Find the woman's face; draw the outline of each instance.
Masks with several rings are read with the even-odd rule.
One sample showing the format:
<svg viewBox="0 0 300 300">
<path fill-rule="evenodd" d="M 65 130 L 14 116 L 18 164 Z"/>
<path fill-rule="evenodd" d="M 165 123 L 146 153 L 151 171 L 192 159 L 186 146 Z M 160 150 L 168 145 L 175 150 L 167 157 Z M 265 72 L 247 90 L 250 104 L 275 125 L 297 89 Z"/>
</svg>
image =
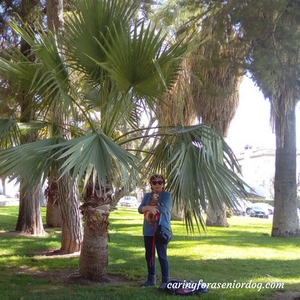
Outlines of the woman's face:
<svg viewBox="0 0 300 300">
<path fill-rule="evenodd" d="M 150 182 L 152 191 L 154 192 L 152 193 L 161 193 L 163 191 L 164 187 L 164 183 L 162 178 L 158 177 L 159 178 L 152 179 Z"/>
</svg>

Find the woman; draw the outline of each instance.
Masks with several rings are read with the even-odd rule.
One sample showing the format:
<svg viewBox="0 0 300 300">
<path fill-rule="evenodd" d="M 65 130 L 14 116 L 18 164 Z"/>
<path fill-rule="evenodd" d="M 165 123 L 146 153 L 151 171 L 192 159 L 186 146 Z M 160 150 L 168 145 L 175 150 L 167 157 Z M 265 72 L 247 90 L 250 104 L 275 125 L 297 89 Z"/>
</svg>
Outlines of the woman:
<svg viewBox="0 0 300 300">
<path fill-rule="evenodd" d="M 157 174 L 150 177 L 150 184 L 152 192 L 145 194 L 145 195 L 138 209 L 138 213 L 144 214 L 143 233 L 144 237 L 145 253 L 148 271 L 148 280 L 141 285 L 144 286 L 152 286 L 156 284 L 156 274 L 155 251 L 155 246 L 156 248 L 161 268 L 162 278 L 162 282 L 159 289 L 164 289 L 170 279 L 169 274 L 169 263 L 167 255 L 167 248 L 168 244 L 164 244 L 158 239 L 154 237 L 154 232 L 157 225 L 158 224 L 162 225 L 170 229 L 171 212 L 172 201 L 170 193 L 164 190 L 165 184 L 165 178 L 161 175 Z"/>
</svg>

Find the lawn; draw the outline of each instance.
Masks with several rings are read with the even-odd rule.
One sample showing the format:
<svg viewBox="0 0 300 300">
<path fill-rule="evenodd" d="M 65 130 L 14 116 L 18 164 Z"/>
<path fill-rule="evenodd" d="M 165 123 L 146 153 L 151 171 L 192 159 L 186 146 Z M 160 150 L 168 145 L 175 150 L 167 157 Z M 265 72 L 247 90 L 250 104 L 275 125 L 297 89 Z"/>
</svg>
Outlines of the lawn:
<svg viewBox="0 0 300 300">
<path fill-rule="evenodd" d="M 144 256 L 143 240 L 141 234 L 142 216 L 137 213 L 136 209 L 122 208 L 112 212 L 110 218 L 109 273 L 110 277 L 121 277 L 127 279 L 121 283 L 117 282 L 113 283 L 74 284 L 57 274 L 76 274 L 78 267 L 78 256 L 69 257 L 59 256 L 47 257 L 41 254 L 43 250 L 59 249 L 61 237 L 59 228 L 47 230 L 48 236 L 41 238 L 16 235 L 6 233 L 15 229 L 18 212 L 18 207 L 0 207 L 0 290 L 1 300 L 20 299 L 24 300 L 47 299 L 58 299 L 69 300 L 85 299 L 89 300 L 96 299 L 173 299 L 181 296 L 174 296 L 158 291 L 157 287 L 141 288 L 140 283 L 146 279 L 146 268 Z M 175 236 L 169 245 L 169 256 L 172 279 L 202 281 L 212 284 L 208 293 L 189 297 L 193 299 L 200 298 L 205 300 L 264 299 L 279 292 L 300 291 L 300 280 L 299 276 L 300 264 L 299 255 L 300 239 L 270 238 L 272 220 L 243 217 L 233 217 L 228 220 L 231 226 L 227 228 L 208 228 L 208 232 L 190 236 L 186 234 L 185 226 L 179 221 L 173 221 L 173 231 Z M 158 270 L 158 284 L 160 281 L 160 270 Z M 224 288 L 229 284 L 233 288 Z M 236 288 L 243 284 L 244 288 Z M 42 214 L 45 218 L 45 209 Z M 284 284 L 284 288 L 279 287 Z"/>
</svg>

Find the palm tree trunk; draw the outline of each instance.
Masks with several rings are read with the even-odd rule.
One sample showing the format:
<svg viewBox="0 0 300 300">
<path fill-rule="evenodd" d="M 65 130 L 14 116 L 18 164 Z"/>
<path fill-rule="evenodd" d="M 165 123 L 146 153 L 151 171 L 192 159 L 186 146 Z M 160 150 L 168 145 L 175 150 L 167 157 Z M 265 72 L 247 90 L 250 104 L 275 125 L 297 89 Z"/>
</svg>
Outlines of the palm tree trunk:
<svg viewBox="0 0 300 300">
<path fill-rule="evenodd" d="M 42 219 L 40 211 L 40 201 L 42 190 L 41 184 L 35 186 L 29 187 L 24 185 L 21 180 L 20 193 L 20 200 L 19 213 L 16 227 L 16 231 L 37 236 L 41 236 L 45 235 L 44 227 L 43 226 Z"/>
<path fill-rule="evenodd" d="M 109 236 L 108 232 L 109 220 L 109 205 L 101 205 L 94 208 L 90 206 L 84 207 L 83 206 L 81 210 L 84 216 L 85 221 L 84 230 L 84 238 L 81 251 L 79 265 L 79 271 L 80 275 L 87 279 L 96 280 L 101 278 L 107 274 L 108 264 L 108 240 Z"/>
<path fill-rule="evenodd" d="M 1 177 L 2 186 L 3 190 L 3 195 L 6 195 L 6 178 L 5 177 Z"/>
<path fill-rule="evenodd" d="M 171 91 L 164 95 L 164 101 L 160 101 L 157 110 L 157 114 L 159 126 L 171 126 L 182 125 L 186 126 L 193 125 L 196 119 L 196 115 L 193 106 L 193 98 L 191 94 L 190 86 L 185 83 L 190 82 L 188 72 L 184 68 L 181 73 Z M 184 207 L 184 203 L 173 203 L 171 210 L 171 220 L 183 220 L 185 208 Z M 159 130 L 162 132 L 167 130 L 162 128 Z"/>
<path fill-rule="evenodd" d="M 281 114 L 281 117 L 275 118 L 276 140 L 275 180 L 274 185 L 275 194 L 274 205 L 275 206 L 273 219 L 272 236 L 275 237 L 300 237 L 299 222 L 297 211 L 297 194 L 296 171 L 296 128 L 295 105 L 290 111 L 285 114 Z M 285 122 L 282 122 L 281 118 L 282 118 L 286 118 Z"/>
<path fill-rule="evenodd" d="M 48 201 L 46 207 L 46 223 L 48 227 L 61 227 L 62 225 L 62 221 L 61 208 L 59 203 L 58 202 L 54 202 L 48 199 Z"/>
<path fill-rule="evenodd" d="M 63 28 L 64 21 L 63 14 L 63 0 L 46 0 L 47 13 L 48 25 L 49 30 L 54 31 L 61 31 Z"/>
<path fill-rule="evenodd" d="M 48 186 L 45 192 L 46 200 L 47 198 L 46 218 L 46 222 L 47 226 L 52 227 L 61 227 L 62 225 L 62 220 L 61 209 L 59 201 L 59 197 L 58 184 L 56 178 L 52 178 L 52 181 Z"/>
<path fill-rule="evenodd" d="M 101 278 L 107 274 L 108 264 L 108 243 L 109 235 L 108 231 L 109 221 L 110 206 L 112 199 L 110 191 L 110 187 L 102 188 L 104 187 L 99 187 L 98 183 L 94 184 L 91 176 L 84 195 L 83 195 L 84 202 L 80 208 L 84 219 L 84 238 L 80 255 L 79 272 L 82 277 L 92 280 L 96 280 Z"/>
<path fill-rule="evenodd" d="M 59 202 L 61 207 L 62 219 L 62 243 L 60 251 L 64 253 L 72 253 L 80 251 L 83 237 L 82 234 L 82 227 L 81 216 L 79 208 L 80 203 L 79 198 L 77 192 L 77 187 L 74 183 L 72 193 L 70 190 L 70 175 L 65 175 L 58 181 L 59 187 Z"/>
<path fill-rule="evenodd" d="M 226 26 L 222 28 L 222 23 L 217 25 L 213 15 L 204 18 L 202 26 L 201 37 L 205 36 L 209 38 L 207 43 L 200 45 L 193 55 L 199 59 L 192 59 L 190 67 L 194 76 L 191 77 L 191 87 L 197 116 L 203 123 L 210 124 L 211 128 L 222 134 L 223 138 L 227 136 L 228 130 L 231 122 L 236 112 L 239 101 L 238 89 L 242 78 L 239 74 L 236 62 L 236 52 L 232 47 L 231 43 L 238 39 L 234 27 Z M 226 215 L 226 209 L 225 205 L 211 207 L 211 203 L 217 203 L 217 199 L 209 199 L 206 226 L 228 226 Z"/>
<path fill-rule="evenodd" d="M 43 235 L 45 234 L 42 221 L 40 209 L 40 202 L 42 190 L 41 184 L 29 186 L 24 184 L 24 180 L 21 178 L 20 191 L 20 199 L 19 214 L 16 227 L 16 231 L 36 235 Z M 31 105 L 34 103 L 35 99 L 33 95 L 29 94 L 26 89 L 22 89 L 18 95 L 18 99 L 21 111 L 20 122 L 29 123 L 35 119 L 35 112 Z M 21 18 L 25 24 L 32 24 L 32 16 L 31 12 L 39 5 L 39 1 L 36 0 L 32 1 L 21 1 Z M 21 144 L 32 142 L 37 140 L 37 135 L 33 133 L 22 135 L 20 140 Z M 22 54 L 29 57 L 31 50 L 30 46 L 22 37 L 21 42 L 20 50 Z M 35 59 L 32 55 L 30 59 Z"/>
<path fill-rule="evenodd" d="M 228 227 L 229 225 L 229 223 L 227 221 L 226 212 L 226 208 L 224 203 L 223 202 L 221 207 L 217 205 L 215 205 L 214 209 L 209 203 L 207 211 L 206 225 L 209 226 L 215 226 Z"/>
</svg>

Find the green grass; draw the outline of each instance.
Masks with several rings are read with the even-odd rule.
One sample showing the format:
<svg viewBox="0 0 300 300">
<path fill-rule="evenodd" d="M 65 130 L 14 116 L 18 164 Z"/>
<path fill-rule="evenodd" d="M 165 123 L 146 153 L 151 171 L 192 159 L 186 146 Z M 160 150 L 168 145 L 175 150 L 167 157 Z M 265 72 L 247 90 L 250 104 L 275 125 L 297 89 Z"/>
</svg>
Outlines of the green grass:
<svg viewBox="0 0 300 300">
<path fill-rule="evenodd" d="M 38 278 L 34 275 L 42 271 L 48 271 L 54 273 L 58 270 L 65 269 L 76 272 L 78 268 L 78 257 L 67 258 L 57 257 L 51 259 L 31 254 L 36 250 L 60 248 L 61 236 L 57 229 L 48 230 L 48 236 L 43 238 L 19 236 L 3 234 L 4 231 L 13 231 L 17 222 L 18 207 L 0 207 L 0 251 L 0 290 L 1 300 L 21 299 L 25 300 L 46 299 L 61 299 L 66 300 L 89 299 L 174 299 L 174 296 L 159 292 L 156 287 L 140 288 L 140 284 L 146 277 L 146 267 L 144 255 L 142 232 L 142 216 L 137 213 L 135 209 L 124 208 L 110 213 L 109 274 L 116 274 L 125 276 L 128 280 L 128 284 L 122 285 L 110 285 L 100 284 L 89 286 L 65 284 L 63 280 L 54 276 L 43 278 Z M 300 280 L 299 276 L 300 264 L 299 255 L 300 239 L 270 238 L 271 226 L 271 220 L 239 217 L 234 217 L 229 219 L 231 226 L 227 228 L 208 228 L 208 233 L 203 233 L 199 236 L 187 236 L 184 225 L 178 221 L 173 221 L 173 229 L 175 236 L 169 246 L 169 256 L 172 279 L 189 280 L 215 283 L 247 284 L 284 283 L 284 289 L 234 288 L 230 289 L 220 288 L 210 288 L 208 293 L 189 297 L 193 299 L 200 297 L 205 300 L 260 299 L 266 299 L 277 292 L 300 291 Z M 158 263 L 158 279 L 161 277 Z M 45 212 L 43 208 L 43 217 Z"/>
</svg>

